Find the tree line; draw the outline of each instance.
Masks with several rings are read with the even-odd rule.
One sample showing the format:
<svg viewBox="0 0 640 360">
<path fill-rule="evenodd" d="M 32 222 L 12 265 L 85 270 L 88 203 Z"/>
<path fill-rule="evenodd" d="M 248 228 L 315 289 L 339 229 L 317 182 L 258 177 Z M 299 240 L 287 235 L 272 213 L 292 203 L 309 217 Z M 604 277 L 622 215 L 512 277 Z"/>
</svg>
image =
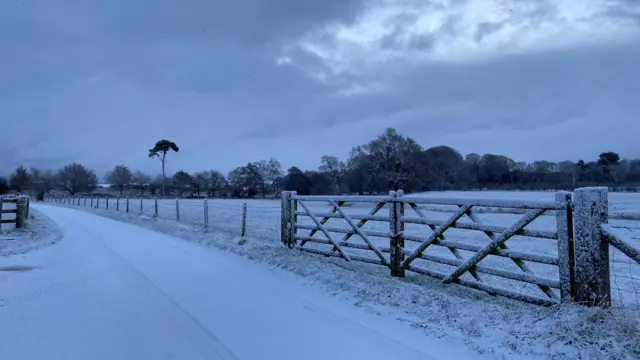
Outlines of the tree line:
<svg viewBox="0 0 640 360">
<path fill-rule="evenodd" d="M 105 177 L 107 182 L 120 193 L 133 192 L 141 196 L 152 195 L 227 197 L 247 198 L 276 196 L 282 190 L 294 190 L 301 194 L 332 194 L 355 193 L 361 194 L 385 192 L 391 189 L 402 189 L 408 192 L 472 189 L 506 189 L 515 190 L 572 189 L 582 186 L 602 185 L 634 191 L 640 184 L 640 159 L 621 159 L 618 154 L 608 151 L 602 152 L 597 159 L 559 162 L 548 161 L 520 162 L 503 155 L 470 153 L 464 156 L 449 146 L 437 146 L 425 149 L 413 139 L 402 135 L 391 127 L 367 143 L 354 147 L 346 160 L 327 155 L 321 157 L 319 167 L 314 170 L 304 170 L 294 166 L 285 171 L 278 160 L 274 158 L 252 162 L 234 169 L 226 175 L 214 169 L 191 173 L 181 170 L 169 176 L 164 173 L 167 154 L 180 148 L 169 140 L 159 140 L 148 154 L 149 158 L 160 159 L 162 174 L 156 177 L 141 171 L 133 171 L 125 165 L 116 165 Z M 29 191 L 42 195 L 55 189 L 73 195 L 95 191 L 99 180 L 93 171 L 80 164 L 72 163 L 55 172 L 18 166 L 7 180 L 0 178 L 0 193 L 12 190 L 20 192 Z"/>
</svg>

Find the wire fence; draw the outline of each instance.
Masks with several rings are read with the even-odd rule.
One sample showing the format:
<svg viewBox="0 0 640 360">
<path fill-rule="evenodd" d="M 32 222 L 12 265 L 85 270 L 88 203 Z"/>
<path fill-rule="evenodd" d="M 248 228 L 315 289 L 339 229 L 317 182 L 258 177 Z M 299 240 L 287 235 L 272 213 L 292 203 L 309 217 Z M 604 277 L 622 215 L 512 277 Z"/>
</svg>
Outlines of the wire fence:
<svg viewBox="0 0 640 360">
<path fill-rule="evenodd" d="M 611 293 L 612 303 L 615 305 L 621 305 L 640 312 L 640 264 L 611 245 L 609 247 L 610 265 Z M 610 220 L 610 225 L 626 235 L 626 239 L 633 241 L 630 245 L 640 250 L 640 221 L 617 220 Z"/>
<path fill-rule="evenodd" d="M 276 241 L 280 240 L 281 209 L 279 201 L 269 200 L 251 200 L 245 201 L 217 199 L 175 199 L 119 198 L 63 197 L 65 198 L 51 198 L 49 201 L 71 205 L 139 215 L 170 221 L 174 221 L 186 225 L 190 225 L 199 230 L 225 233 L 243 238 L 248 237 Z"/>
</svg>

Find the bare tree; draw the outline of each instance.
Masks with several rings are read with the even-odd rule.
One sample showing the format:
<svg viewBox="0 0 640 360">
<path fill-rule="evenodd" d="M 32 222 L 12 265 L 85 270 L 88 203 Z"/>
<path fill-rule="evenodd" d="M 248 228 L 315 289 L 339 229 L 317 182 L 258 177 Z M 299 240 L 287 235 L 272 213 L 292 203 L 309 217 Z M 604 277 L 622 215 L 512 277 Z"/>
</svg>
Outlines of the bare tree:
<svg viewBox="0 0 640 360">
<path fill-rule="evenodd" d="M 206 173 L 207 181 L 207 192 L 209 197 L 213 197 L 218 192 L 226 186 L 228 185 L 227 181 L 224 175 L 220 172 L 216 170 L 211 170 Z"/>
<path fill-rule="evenodd" d="M 179 150 L 178 146 L 173 142 L 164 139 L 156 142 L 155 146 L 149 150 L 149 158 L 158 158 L 161 160 L 162 168 L 162 196 L 166 195 L 165 194 L 166 174 L 165 172 L 166 158 L 167 153 L 171 151 L 178 152 Z"/>
<path fill-rule="evenodd" d="M 175 189 L 181 197 L 187 192 L 193 190 L 193 186 L 194 178 L 190 174 L 182 170 L 175 173 L 172 178 L 172 183 Z"/>
<path fill-rule="evenodd" d="M 332 180 L 334 184 L 335 189 L 335 193 L 338 194 L 341 192 L 342 178 L 346 169 L 346 166 L 344 162 L 340 161 L 337 157 L 333 156 L 323 155 L 321 158 L 321 164 L 318 169 L 322 173 L 326 173 Z"/>
<path fill-rule="evenodd" d="M 40 201 L 44 200 L 44 196 L 53 189 L 55 180 L 54 176 L 52 172 L 48 170 L 46 171 L 42 171 L 33 167 L 30 171 L 31 175 L 31 187 L 36 195 L 36 199 Z"/>
<path fill-rule="evenodd" d="M 114 169 L 107 174 L 107 180 L 111 185 L 115 185 L 118 189 L 121 196 L 124 189 L 131 184 L 133 179 L 133 175 L 129 168 L 125 165 L 116 165 Z"/>
<path fill-rule="evenodd" d="M 132 183 L 134 188 L 141 191 L 140 196 L 144 196 L 144 190 L 149 186 L 151 182 L 151 178 L 148 174 L 138 171 L 136 171 L 132 176 L 131 184 Z"/>
<path fill-rule="evenodd" d="M 10 188 L 9 183 L 7 179 L 3 177 L 0 177 L 0 195 L 5 194 L 9 191 Z"/>
<path fill-rule="evenodd" d="M 25 167 L 21 165 L 16 168 L 14 172 L 10 176 L 9 181 L 12 189 L 16 191 L 21 193 L 27 190 L 30 185 L 30 175 Z"/>
<path fill-rule="evenodd" d="M 97 177 L 93 171 L 84 167 L 83 165 L 77 163 L 73 163 L 65 166 L 56 173 L 56 186 L 59 190 L 68 192 L 73 196 L 80 192 L 89 192 L 96 189 L 98 181 Z"/>
</svg>

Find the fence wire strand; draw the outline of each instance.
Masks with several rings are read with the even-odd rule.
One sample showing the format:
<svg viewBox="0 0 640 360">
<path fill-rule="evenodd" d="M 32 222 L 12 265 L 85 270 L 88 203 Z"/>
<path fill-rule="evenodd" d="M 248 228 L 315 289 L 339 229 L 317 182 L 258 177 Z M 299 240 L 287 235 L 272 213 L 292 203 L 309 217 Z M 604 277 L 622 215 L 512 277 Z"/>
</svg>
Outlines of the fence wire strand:
<svg viewBox="0 0 640 360">
<path fill-rule="evenodd" d="M 240 202 L 235 200 L 215 199 L 210 199 L 206 202 L 202 199 L 180 199 L 176 207 L 176 199 L 128 198 L 112 198 L 89 199 L 79 198 L 73 201 L 69 201 L 69 205 L 98 208 L 98 209 L 144 216 L 161 219 L 167 221 L 174 221 L 184 225 L 191 225 L 195 228 L 205 231 L 225 233 L 234 236 L 279 241 L 280 237 L 280 221 L 281 211 L 279 206 L 258 201 L 254 202 Z M 246 212 L 242 209 L 246 205 Z"/>
<path fill-rule="evenodd" d="M 615 248 L 614 246 L 610 246 L 610 270 L 612 303 L 615 305 L 623 306 L 633 310 L 640 311 L 640 264 Z M 640 221 L 615 221 L 610 225 L 629 236 L 635 242 L 630 245 L 636 248 L 640 248 Z"/>
</svg>

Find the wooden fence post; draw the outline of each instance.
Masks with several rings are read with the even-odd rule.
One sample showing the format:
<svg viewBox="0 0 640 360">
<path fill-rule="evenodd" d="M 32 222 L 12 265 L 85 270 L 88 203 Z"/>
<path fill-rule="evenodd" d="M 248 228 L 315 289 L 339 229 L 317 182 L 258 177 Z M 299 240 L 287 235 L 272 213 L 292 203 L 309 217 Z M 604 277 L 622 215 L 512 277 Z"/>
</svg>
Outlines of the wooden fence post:
<svg viewBox="0 0 640 360">
<path fill-rule="evenodd" d="M 573 300 L 575 293 L 575 275 L 574 270 L 575 266 L 574 253 L 574 243 L 573 216 L 571 204 L 571 198 L 572 196 L 570 192 L 561 191 L 556 193 L 555 199 L 558 206 L 566 209 L 556 211 L 556 218 L 558 238 L 558 259 L 561 300 L 564 302 Z"/>
<path fill-rule="evenodd" d="M 298 196 L 296 191 L 291 191 L 290 195 L 291 202 L 290 200 L 291 219 L 289 223 L 288 229 L 289 235 L 288 235 L 291 247 L 297 247 L 297 221 L 298 217 L 296 213 L 298 209 L 298 200 L 294 197 Z"/>
<path fill-rule="evenodd" d="M 120 197 L 117 197 L 116 200 L 116 209 L 117 213 L 119 211 L 119 207 Z"/>
<path fill-rule="evenodd" d="M 241 237 L 243 240 L 246 236 L 247 218 L 247 202 L 243 203 L 242 212 L 242 220 Z"/>
<path fill-rule="evenodd" d="M 26 198 L 26 214 L 25 216 L 27 220 L 29 217 L 30 202 L 30 198 Z"/>
<path fill-rule="evenodd" d="M 154 213 L 153 217 L 156 218 L 158 217 L 158 201 L 157 197 L 154 196 Z"/>
<path fill-rule="evenodd" d="M 108 196 L 109 195 L 105 196 L 106 209 L 108 210 L 109 208 L 109 200 Z"/>
<path fill-rule="evenodd" d="M 391 276 L 405 278 L 405 270 L 402 265 L 405 257 L 404 252 L 404 239 L 403 234 L 404 228 L 404 224 L 401 217 L 404 216 L 404 203 L 398 201 L 404 194 L 402 190 L 396 191 L 390 191 L 389 194 L 392 199 L 389 204 L 390 238 L 390 260 L 389 264 Z"/>
<path fill-rule="evenodd" d="M 126 213 L 129 213 L 130 209 L 130 205 L 129 196 L 127 196 L 126 199 Z"/>
<path fill-rule="evenodd" d="M 140 201 L 140 214 L 144 213 L 143 212 L 143 199 L 141 196 Z"/>
<path fill-rule="evenodd" d="M 207 229 L 209 225 L 209 214 L 208 199 L 205 198 L 204 201 L 204 228 Z"/>
<path fill-rule="evenodd" d="M 602 239 L 600 225 L 608 222 L 608 189 L 604 187 L 586 187 L 575 190 L 573 197 L 574 237 L 575 281 L 575 302 L 589 306 L 597 306 L 610 307 L 611 301 L 609 259 L 609 244 Z"/>
<path fill-rule="evenodd" d="M 175 206 L 176 208 L 176 221 L 179 222 L 180 220 L 180 213 L 179 198 L 176 198 Z"/>
<path fill-rule="evenodd" d="M 85 195 L 84 200 L 84 206 L 88 205 L 87 204 L 87 198 Z"/>
<path fill-rule="evenodd" d="M 292 207 L 291 192 L 287 191 L 283 191 L 281 194 L 281 242 L 286 246 L 290 248 L 295 247 L 295 237 L 291 240 L 291 234 L 290 230 L 292 219 Z"/>
<path fill-rule="evenodd" d="M 24 226 L 25 221 L 26 205 L 26 199 L 24 198 L 18 198 L 16 201 L 16 213 L 15 228 L 23 228 Z"/>
</svg>

